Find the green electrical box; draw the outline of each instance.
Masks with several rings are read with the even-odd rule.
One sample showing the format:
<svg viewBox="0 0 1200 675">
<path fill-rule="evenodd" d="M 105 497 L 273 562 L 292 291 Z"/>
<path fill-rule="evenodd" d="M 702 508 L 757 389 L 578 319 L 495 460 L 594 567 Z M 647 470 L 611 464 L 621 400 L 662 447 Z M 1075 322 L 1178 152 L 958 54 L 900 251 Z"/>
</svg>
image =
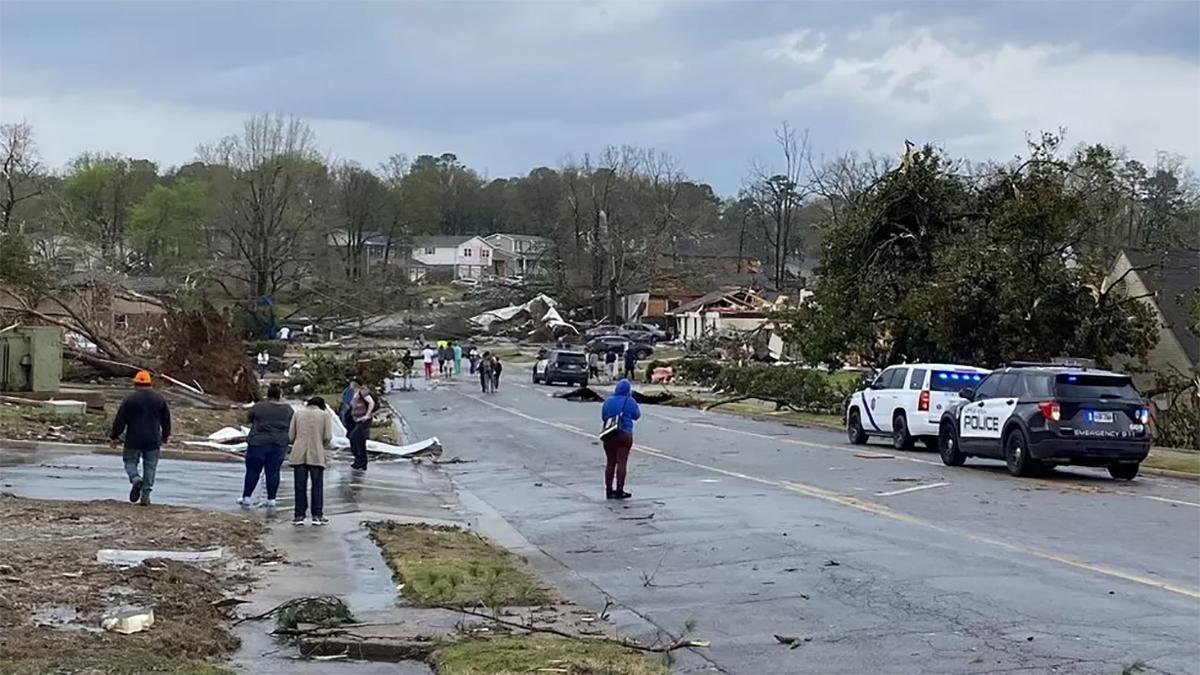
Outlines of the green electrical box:
<svg viewBox="0 0 1200 675">
<path fill-rule="evenodd" d="M 62 329 L 55 327 L 33 326 L 23 326 L 0 333 L 0 390 L 9 391 L 54 392 L 59 391 L 62 375 Z"/>
</svg>

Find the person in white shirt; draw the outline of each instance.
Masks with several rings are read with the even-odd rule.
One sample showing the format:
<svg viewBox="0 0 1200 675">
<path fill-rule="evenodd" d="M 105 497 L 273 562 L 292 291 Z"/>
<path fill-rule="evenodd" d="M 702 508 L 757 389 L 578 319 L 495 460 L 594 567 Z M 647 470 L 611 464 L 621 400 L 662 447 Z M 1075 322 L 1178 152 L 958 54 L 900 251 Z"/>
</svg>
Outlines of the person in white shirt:
<svg viewBox="0 0 1200 675">
<path fill-rule="evenodd" d="M 269 354 L 266 350 L 262 350 L 257 356 L 257 361 L 260 377 L 265 377 L 269 370 L 269 366 L 270 358 Z"/>
<path fill-rule="evenodd" d="M 433 368 L 434 362 L 437 352 L 433 347 L 427 344 L 422 353 L 424 368 L 425 379 L 429 380 L 433 378 Z"/>
<path fill-rule="evenodd" d="M 289 341 L 291 334 L 291 329 L 285 326 L 279 329 L 278 336 L 281 341 Z"/>
</svg>

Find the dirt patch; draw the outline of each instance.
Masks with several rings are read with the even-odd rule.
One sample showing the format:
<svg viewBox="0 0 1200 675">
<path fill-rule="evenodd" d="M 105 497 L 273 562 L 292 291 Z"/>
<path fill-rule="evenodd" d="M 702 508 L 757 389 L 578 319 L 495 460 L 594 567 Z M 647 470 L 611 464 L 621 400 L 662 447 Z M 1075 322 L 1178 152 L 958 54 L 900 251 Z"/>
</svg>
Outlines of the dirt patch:
<svg viewBox="0 0 1200 675">
<path fill-rule="evenodd" d="M 498 673 L 564 673 L 572 675 L 600 674 L 611 675 L 665 675 L 669 672 L 666 666 L 651 660 L 637 651 L 616 644 L 584 639 L 571 639 L 526 635 L 483 640 L 472 640 L 441 647 L 434 652 L 433 661 L 438 675 L 494 675 Z"/>
<path fill-rule="evenodd" d="M 208 662 L 236 650 L 239 641 L 229 632 L 226 610 L 217 605 L 228 593 L 248 591 L 250 561 L 267 555 L 260 542 L 264 529 L 261 523 L 232 515 L 179 507 L 143 507 L 111 501 L 76 502 L 24 499 L 0 493 L 0 547 L 5 551 L 0 566 L 0 672 L 6 675 L 44 673 L 215 673 L 227 671 Z M 227 550 L 222 563 L 203 566 L 153 559 L 138 566 L 124 569 L 95 562 L 100 548 L 167 549 L 206 549 L 219 546 Z M 155 624 L 147 631 L 127 636 L 98 629 L 104 613 L 123 607 L 154 608 Z"/>
<path fill-rule="evenodd" d="M 491 544 L 474 532 L 458 528 L 403 524 L 391 522 L 367 523 L 372 537 L 380 547 L 398 583 L 403 584 L 402 593 L 415 605 L 428 607 L 441 606 L 457 607 L 476 606 L 496 607 L 541 605 L 553 602 L 553 594 L 537 579 L 524 570 L 522 559 Z"/>
</svg>

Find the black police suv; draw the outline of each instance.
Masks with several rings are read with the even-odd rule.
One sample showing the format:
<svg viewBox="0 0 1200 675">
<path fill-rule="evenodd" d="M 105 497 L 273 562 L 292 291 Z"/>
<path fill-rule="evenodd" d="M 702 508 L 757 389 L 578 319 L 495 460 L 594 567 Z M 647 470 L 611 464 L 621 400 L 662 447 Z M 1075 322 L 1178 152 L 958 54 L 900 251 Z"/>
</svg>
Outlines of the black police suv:
<svg viewBox="0 0 1200 675">
<path fill-rule="evenodd" d="M 534 366 L 533 375 L 533 383 L 553 384 L 555 382 L 563 382 L 580 386 L 587 386 L 589 377 L 586 354 L 581 351 L 550 350 L 544 359 L 540 359 Z"/>
<path fill-rule="evenodd" d="M 938 446 L 944 464 L 958 467 L 970 456 L 1002 459 L 1013 476 L 1029 475 L 1040 468 L 1061 465 L 1105 466 L 1114 479 L 1133 480 L 1151 447 L 1150 410 L 1128 376 L 1101 370 L 1051 365 L 1009 367 L 992 372 L 975 387 L 960 391 L 962 400 L 948 407 L 940 420 Z"/>
</svg>

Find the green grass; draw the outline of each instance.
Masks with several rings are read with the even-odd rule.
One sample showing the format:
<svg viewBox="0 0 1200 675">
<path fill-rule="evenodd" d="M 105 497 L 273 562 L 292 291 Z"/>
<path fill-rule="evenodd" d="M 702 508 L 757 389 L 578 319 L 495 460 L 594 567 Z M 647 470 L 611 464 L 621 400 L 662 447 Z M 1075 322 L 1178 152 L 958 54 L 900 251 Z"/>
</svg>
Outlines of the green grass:
<svg viewBox="0 0 1200 675">
<path fill-rule="evenodd" d="M 509 552 L 494 546 L 473 532 L 464 529 L 380 522 L 367 523 L 371 536 L 380 547 L 397 581 L 403 584 L 402 594 L 416 606 L 485 607 L 532 606 L 554 602 L 553 595 L 539 580 L 524 571 L 522 561 Z"/>
<path fill-rule="evenodd" d="M 1193 474 L 1200 474 L 1200 453 L 1192 452 L 1181 452 L 1154 448 L 1147 459 L 1143 463 L 1144 467 L 1169 470 Z"/>
<path fill-rule="evenodd" d="M 569 639 L 538 636 L 514 636 L 485 640 L 473 640 L 445 646 L 435 651 L 433 659 L 437 675 L 495 675 L 525 673 L 566 673 L 570 675 L 667 675 L 668 669 L 637 652 L 612 643 L 583 639 Z"/>
<path fill-rule="evenodd" d="M 464 291 L 465 290 L 448 284 L 433 284 L 429 285 L 415 286 L 415 296 L 422 301 L 429 299 L 435 299 L 443 298 L 448 302 L 462 300 Z"/>
</svg>

